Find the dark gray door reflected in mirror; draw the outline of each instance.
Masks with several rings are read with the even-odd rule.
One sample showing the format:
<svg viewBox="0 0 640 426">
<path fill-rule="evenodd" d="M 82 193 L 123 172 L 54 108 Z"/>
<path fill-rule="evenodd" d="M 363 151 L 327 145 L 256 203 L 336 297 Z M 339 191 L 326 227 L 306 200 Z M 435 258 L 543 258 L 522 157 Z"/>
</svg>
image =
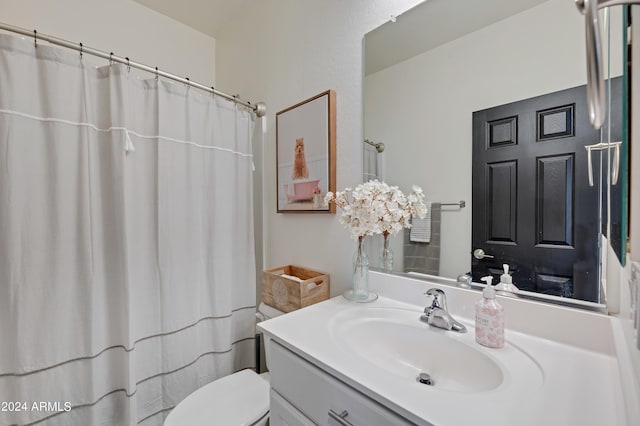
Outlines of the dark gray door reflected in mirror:
<svg viewBox="0 0 640 426">
<path fill-rule="evenodd" d="M 472 250 L 480 246 L 496 258 L 471 258 L 473 281 L 480 281 L 481 276 L 492 275 L 497 282 L 502 271 L 502 263 L 509 263 L 515 284 L 522 290 L 595 302 L 603 301 L 600 291 L 600 223 L 606 223 L 606 198 L 599 199 L 600 188 L 607 184 L 607 151 L 594 151 L 591 156 L 594 186 L 589 185 L 587 146 L 601 142 L 601 131 L 593 129 L 589 121 L 585 85 L 479 111 L 473 113 L 473 189 Z M 611 141 L 620 141 L 622 136 L 621 77 L 612 80 Z M 612 205 L 621 205 L 621 200 L 612 200 Z"/>
</svg>

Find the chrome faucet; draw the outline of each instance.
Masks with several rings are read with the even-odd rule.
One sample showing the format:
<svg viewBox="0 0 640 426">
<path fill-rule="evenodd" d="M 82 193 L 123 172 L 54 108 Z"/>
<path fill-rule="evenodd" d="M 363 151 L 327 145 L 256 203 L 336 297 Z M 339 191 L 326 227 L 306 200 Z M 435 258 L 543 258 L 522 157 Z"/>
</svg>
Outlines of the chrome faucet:
<svg viewBox="0 0 640 426">
<path fill-rule="evenodd" d="M 429 324 L 429 325 L 448 330 L 464 333 L 467 331 L 466 327 L 462 324 L 454 319 L 449 313 L 446 304 L 446 299 L 444 291 L 436 288 L 430 288 L 424 295 L 434 296 L 430 307 L 425 308 L 424 313 L 420 318 L 423 321 Z"/>
</svg>

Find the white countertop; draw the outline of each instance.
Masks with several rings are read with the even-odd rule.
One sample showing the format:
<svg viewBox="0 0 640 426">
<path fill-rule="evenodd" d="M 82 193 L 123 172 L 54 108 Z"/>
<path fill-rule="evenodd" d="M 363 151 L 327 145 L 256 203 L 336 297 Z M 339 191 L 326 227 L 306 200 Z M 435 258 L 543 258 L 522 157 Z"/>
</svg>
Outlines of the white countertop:
<svg viewBox="0 0 640 426">
<path fill-rule="evenodd" d="M 469 318 L 453 315 L 470 329 L 465 335 L 436 329 L 432 332 L 452 333 L 451 337 L 475 348 L 490 358 L 506 371 L 504 383 L 493 390 L 475 393 L 454 392 L 432 388 L 399 378 L 375 368 L 350 352 L 334 335 L 335 320 L 347 315 L 366 315 L 366 309 L 390 308 L 414 311 L 417 319 L 425 307 L 405 303 L 385 297 L 369 304 L 356 304 L 339 296 L 329 300 L 259 324 L 261 331 L 305 359 L 416 424 L 444 426 L 455 426 L 467 424 L 492 425 L 568 425 L 619 426 L 626 425 L 624 404 L 616 357 L 610 353 L 587 349 L 514 331 L 507 326 L 505 349 L 486 349 L 474 342 L 473 323 Z M 530 357 L 533 370 L 536 364 L 543 374 L 527 376 L 526 372 L 509 372 L 510 364 L 509 357 L 524 353 Z"/>
</svg>

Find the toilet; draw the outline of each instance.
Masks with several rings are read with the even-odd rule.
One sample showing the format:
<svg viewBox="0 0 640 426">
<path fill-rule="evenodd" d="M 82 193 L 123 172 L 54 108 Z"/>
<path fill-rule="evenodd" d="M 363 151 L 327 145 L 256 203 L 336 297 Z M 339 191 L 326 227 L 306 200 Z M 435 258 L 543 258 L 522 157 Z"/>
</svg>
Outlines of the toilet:
<svg viewBox="0 0 640 426">
<path fill-rule="evenodd" d="M 163 426 L 217 425 L 234 426 L 261 426 L 266 425 L 269 417 L 269 374 L 265 373 L 258 375 L 254 370 L 246 369 L 216 380 L 196 390 L 179 403 L 169 414 Z M 261 303 L 256 314 L 258 321 L 266 320 L 283 314 L 283 312 Z M 268 365 L 269 358 L 268 345 L 268 340 L 265 336 L 265 359 Z"/>
</svg>

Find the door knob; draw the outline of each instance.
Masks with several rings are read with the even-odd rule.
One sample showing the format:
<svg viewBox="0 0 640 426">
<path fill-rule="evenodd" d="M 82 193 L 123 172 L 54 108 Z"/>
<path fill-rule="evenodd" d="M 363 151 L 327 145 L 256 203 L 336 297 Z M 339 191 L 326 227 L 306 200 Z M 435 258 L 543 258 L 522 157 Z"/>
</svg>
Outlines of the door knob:
<svg viewBox="0 0 640 426">
<path fill-rule="evenodd" d="M 494 256 L 492 255 L 486 254 L 483 249 L 479 248 L 473 251 L 473 255 L 476 259 L 481 260 L 485 258 L 494 258 Z"/>
</svg>

